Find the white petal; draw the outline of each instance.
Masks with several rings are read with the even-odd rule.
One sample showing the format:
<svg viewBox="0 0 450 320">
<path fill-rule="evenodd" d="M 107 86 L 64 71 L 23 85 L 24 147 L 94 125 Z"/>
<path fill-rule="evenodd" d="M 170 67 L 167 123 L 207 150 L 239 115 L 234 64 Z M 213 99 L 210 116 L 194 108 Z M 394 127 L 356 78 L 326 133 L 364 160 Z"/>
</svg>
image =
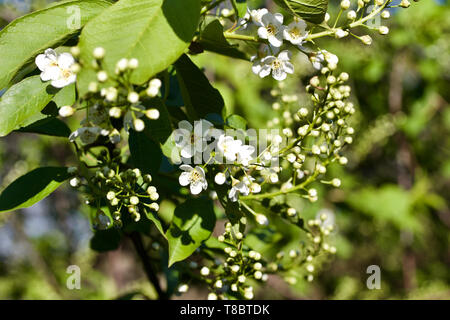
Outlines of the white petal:
<svg viewBox="0 0 450 320">
<path fill-rule="evenodd" d="M 69 69 L 75 61 L 73 57 L 70 53 L 63 53 L 59 55 L 58 60 L 58 64 L 60 68 L 65 69 Z"/>
<path fill-rule="evenodd" d="M 51 66 L 44 69 L 40 76 L 42 81 L 56 80 L 60 78 L 61 74 L 61 70 L 59 67 L 55 66 Z"/>
<path fill-rule="evenodd" d="M 286 50 L 283 51 L 279 53 L 281 54 L 278 55 L 278 59 L 285 61 L 291 60 L 290 59 L 291 55 L 290 51 Z"/>
<path fill-rule="evenodd" d="M 274 16 L 274 18 L 278 21 L 280 25 L 283 24 L 284 17 L 283 16 L 281 13 L 275 13 Z"/>
<path fill-rule="evenodd" d="M 193 126 L 187 121 L 185 120 L 183 120 L 179 122 L 178 125 L 179 128 L 182 129 L 189 131 L 192 131 L 193 130 Z"/>
<path fill-rule="evenodd" d="M 45 54 L 41 54 L 37 56 L 35 60 L 35 63 L 40 70 L 43 71 L 46 69 L 51 62 L 51 60 L 47 58 Z"/>
<path fill-rule="evenodd" d="M 56 88 L 62 88 L 72 83 L 72 82 L 69 81 L 69 79 L 61 78 L 59 78 L 55 80 L 52 80 L 51 85 Z"/>
<path fill-rule="evenodd" d="M 203 190 L 203 186 L 202 183 L 198 183 L 194 184 L 191 184 L 190 186 L 190 190 L 193 195 L 197 195 L 198 194 Z"/>
<path fill-rule="evenodd" d="M 262 67 L 261 62 L 262 61 L 258 60 L 252 65 L 252 72 L 255 74 L 259 74 L 261 70 Z"/>
<path fill-rule="evenodd" d="M 263 78 L 269 75 L 271 71 L 271 67 L 267 65 L 264 65 L 261 69 L 260 73 L 259 74 L 260 77 Z"/>
<path fill-rule="evenodd" d="M 193 149 L 191 145 L 190 144 L 185 146 L 184 146 L 181 151 L 181 156 L 185 158 L 191 158 L 193 155 Z"/>
<path fill-rule="evenodd" d="M 189 176 L 190 178 L 190 173 L 186 172 L 183 172 L 179 177 L 179 182 L 181 186 L 185 186 L 189 185 L 190 181 Z"/>
<path fill-rule="evenodd" d="M 260 27 L 258 30 L 258 36 L 263 39 L 267 39 L 268 37 L 268 33 L 266 28 L 264 27 Z"/>
<path fill-rule="evenodd" d="M 284 71 L 287 73 L 292 74 L 294 73 L 294 67 L 292 63 L 288 62 L 284 62 L 283 67 L 284 67 Z"/>
<path fill-rule="evenodd" d="M 194 168 L 189 165 L 185 164 L 182 165 L 181 164 L 179 168 L 184 171 L 189 172 L 193 170 Z"/>
<path fill-rule="evenodd" d="M 282 34 L 281 32 L 274 36 L 269 36 L 268 39 L 269 42 L 272 46 L 277 47 L 281 47 L 283 43 L 283 39 Z"/>
<path fill-rule="evenodd" d="M 285 79 L 286 79 L 287 75 L 285 71 L 280 68 L 276 69 L 275 68 L 272 72 L 272 77 L 276 80 L 281 81 Z"/>
</svg>

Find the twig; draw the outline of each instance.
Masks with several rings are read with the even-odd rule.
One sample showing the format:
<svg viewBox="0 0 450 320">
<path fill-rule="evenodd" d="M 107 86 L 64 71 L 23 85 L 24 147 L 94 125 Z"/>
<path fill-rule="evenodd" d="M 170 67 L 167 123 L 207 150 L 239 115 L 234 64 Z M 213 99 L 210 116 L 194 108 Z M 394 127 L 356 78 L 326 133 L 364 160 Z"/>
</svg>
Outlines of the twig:
<svg viewBox="0 0 450 320">
<path fill-rule="evenodd" d="M 167 300 L 168 298 L 167 294 L 162 289 L 160 285 L 154 269 L 150 262 L 149 256 L 148 256 L 143 243 L 141 235 L 137 232 L 134 232 L 129 235 L 137 252 L 142 263 L 146 274 L 149 280 L 154 287 L 157 293 L 160 300 Z"/>
</svg>

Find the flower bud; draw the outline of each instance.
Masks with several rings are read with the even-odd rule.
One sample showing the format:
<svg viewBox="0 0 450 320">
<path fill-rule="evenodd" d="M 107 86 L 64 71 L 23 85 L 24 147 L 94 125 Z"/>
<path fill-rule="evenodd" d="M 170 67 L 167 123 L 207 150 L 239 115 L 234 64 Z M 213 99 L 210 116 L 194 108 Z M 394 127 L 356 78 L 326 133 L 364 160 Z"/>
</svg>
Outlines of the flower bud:
<svg viewBox="0 0 450 320">
<path fill-rule="evenodd" d="M 145 128 L 145 124 L 143 120 L 139 119 L 135 119 L 133 122 L 133 126 L 135 131 L 140 132 L 142 132 Z"/>
<path fill-rule="evenodd" d="M 74 114 L 75 110 L 72 106 L 64 106 L 59 109 L 59 115 L 62 117 L 68 117 Z"/>
<path fill-rule="evenodd" d="M 408 8 L 410 5 L 410 1 L 408 0 L 402 0 L 400 4 L 399 5 L 404 8 Z"/>
<path fill-rule="evenodd" d="M 139 64 L 139 63 L 138 59 L 134 58 L 133 58 L 128 61 L 128 68 L 130 69 L 134 69 L 138 68 Z"/>
<path fill-rule="evenodd" d="M 363 44 L 367 45 L 371 45 L 372 43 L 372 38 L 368 35 L 363 35 L 365 36 L 361 36 L 360 39 L 363 43 Z"/>
<path fill-rule="evenodd" d="M 340 4 L 340 5 L 343 10 L 347 10 L 350 6 L 351 5 L 350 0 L 342 0 Z"/>
<path fill-rule="evenodd" d="M 105 82 L 108 78 L 108 74 L 104 71 L 99 71 L 97 74 L 97 78 L 99 82 Z"/>
<path fill-rule="evenodd" d="M 146 114 L 147 118 L 152 119 L 150 120 L 155 120 L 159 119 L 160 114 L 159 110 L 155 108 L 152 108 L 148 110 L 147 109 Z"/>
<path fill-rule="evenodd" d="M 356 19 L 357 15 L 355 11 L 354 10 L 350 10 L 347 14 L 347 18 L 350 20 L 352 20 Z"/>
<path fill-rule="evenodd" d="M 93 54 L 94 58 L 99 60 L 104 58 L 105 54 L 105 49 L 102 47 L 97 47 L 93 50 Z"/>
<path fill-rule="evenodd" d="M 139 94 L 133 91 L 129 93 L 127 99 L 130 103 L 134 104 L 138 102 L 139 102 Z"/>
<path fill-rule="evenodd" d="M 387 35 L 389 32 L 389 28 L 386 26 L 381 26 L 378 30 L 381 35 Z"/>
</svg>

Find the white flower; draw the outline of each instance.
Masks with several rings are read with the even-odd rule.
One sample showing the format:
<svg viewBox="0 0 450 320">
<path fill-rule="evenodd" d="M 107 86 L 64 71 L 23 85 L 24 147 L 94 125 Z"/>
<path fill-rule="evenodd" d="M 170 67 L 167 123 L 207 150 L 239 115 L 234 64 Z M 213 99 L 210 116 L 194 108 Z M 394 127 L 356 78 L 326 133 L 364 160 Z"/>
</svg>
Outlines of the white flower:
<svg viewBox="0 0 450 320">
<path fill-rule="evenodd" d="M 223 135 L 220 136 L 218 140 L 217 147 L 221 155 L 223 155 L 227 161 L 233 162 L 237 160 L 237 156 L 239 151 L 240 151 L 242 145 L 242 141 L 238 140 L 236 140 L 232 137 L 231 136 L 227 136 L 223 134 Z"/>
<path fill-rule="evenodd" d="M 301 45 L 308 34 L 306 31 L 306 23 L 302 19 L 298 19 L 298 21 L 294 21 L 289 24 L 283 31 L 284 39 L 288 40 L 289 41 L 294 45 Z"/>
<path fill-rule="evenodd" d="M 194 168 L 189 165 L 181 165 L 180 168 L 181 170 L 186 171 L 180 174 L 179 181 L 180 185 L 185 186 L 190 185 L 190 189 L 191 193 L 195 195 L 200 193 L 203 190 L 207 189 L 208 184 L 205 178 L 205 173 L 202 167 L 197 166 Z"/>
<path fill-rule="evenodd" d="M 236 202 L 238 199 L 239 194 L 241 194 L 245 196 L 249 195 L 250 191 L 250 187 L 254 178 L 245 176 L 241 181 L 234 179 L 233 180 L 233 185 L 230 191 L 229 192 L 228 196 L 232 202 Z"/>
<path fill-rule="evenodd" d="M 267 56 L 274 55 L 278 54 L 279 50 L 279 48 L 271 46 L 264 44 L 260 49 L 257 54 L 251 57 L 250 61 L 253 62 L 252 69 L 253 73 L 259 75 L 263 66 L 262 59 L 263 59 Z"/>
<path fill-rule="evenodd" d="M 258 28 L 258 33 L 259 37 L 263 39 L 267 39 L 272 46 L 277 47 L 281 47 L 283 40 L 283 28 L 284 30 L 283 21 L 283 15 L 279 13 L 273 14 L 267 12 L 262 16 L 261 21 L 262 26 Z"/>
<path fill-rule="evenodd" d="M 99 135 L 103 135 L 105 136 L 109 134 L 108 130 L 103 129 L 99 127 L 81 127 L 75 131 L 69 136 L 69 140 L 72 142 L 76 140 L 75 139 L 79 137 L 82 143 L 86 144 L 90 144 L 96 141 Z"/>
<path fill-rule="evenodd" d="M 237 161 L 245 166 L 248 166 L 250 161 L 254 159 L 255 158 L 251 155 L 255 152 L 255 148 L 252 146 L 246 145 L 241 145 L 237 154 Z"/>
<path fill-rule="evenodd" d="M 263 26 L 262 19 L 263 16 L 268 13 L 268 10 L 265 8 L 261 8 L 263 9 L 249 10 L 249 14 L 253 23 L 259 27 L 261 27 Z"/>
<path fill-rule="evenodd" d="M 265 58 L 261 61 L 263 65 L 259 74 L 262 79 L 272 73 L 272 77 L 276 80 L 281 81 L 287 78 L 287 73 L 291 74 L 294 72 L 294 68 L 293 64 L 289 62 L 291 53 L 287 50 L 283 50 L 285 51 L 280 52 L 277 57 L 273 56 L 269 56 Z"/>
<path fill-rule="evenodd" d="M 76 75 L 71 68 L 75 61 L 73 57 L 70 53 L 65 53 L 57 54 L 53 49 L 49 48 L 50 49 L 45 50 L 44 54 L 41 54 L 36 57 L 35 62 L 38 68 L 42 71 L 40 76 L 42 81 L 47 81 L 51 80 L 51 85 L 57 88 L 61 88 L 70 84 L 76 81 Z"/>
<path fill-rule="evenodd" d="M 199 121 L 195 121 L 193 126 L 187 120 L 183 120 L 178 123 L 178 128 L 175 132 L 174 139 L 175 137 L 175 143 L 177 147 L 181 148 L 181 156 L 185 158 L 191 158 L 197 152 L 202 152 L 206 149 L 207 145 L 208 134 L 213 125 L 207 120 L 202 119 Z"/>
</svg>

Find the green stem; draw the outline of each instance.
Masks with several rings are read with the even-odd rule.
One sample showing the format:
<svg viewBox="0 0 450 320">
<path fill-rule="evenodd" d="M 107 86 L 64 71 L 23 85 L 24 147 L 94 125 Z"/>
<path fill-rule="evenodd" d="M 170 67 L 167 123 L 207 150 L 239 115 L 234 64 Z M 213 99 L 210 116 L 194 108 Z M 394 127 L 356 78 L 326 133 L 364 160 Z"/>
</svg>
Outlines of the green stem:
<svg viewBox="0 0 450 320">
<path fill-rule="evenodd" d="M 227 32 L 224 32 L 224 37 L 228 39 L 240 40 L 247 41 L 256 42 L 260 42 L 260 39 L 256 38 L 258 37 L 244 35 Z"/>
</svg>

